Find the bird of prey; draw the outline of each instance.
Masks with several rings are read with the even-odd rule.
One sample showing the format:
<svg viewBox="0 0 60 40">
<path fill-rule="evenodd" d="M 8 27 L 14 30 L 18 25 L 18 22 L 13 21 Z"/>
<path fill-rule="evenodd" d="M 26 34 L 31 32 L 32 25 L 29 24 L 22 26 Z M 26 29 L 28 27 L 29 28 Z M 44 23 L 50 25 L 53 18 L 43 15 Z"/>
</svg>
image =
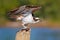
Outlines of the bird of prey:
<svg viewBox="0 0 60 40">
<path fill-rule="evenodd" d="M 13 16 L 12 19 L 15 18 L 14 20 L 16 19 L 16 20 L 21 20 L 22 21 L 22 25 L 24 30 L 29 30 L 31 28 L 27 27 L 28 24 L 37 23 L 41 20 L 37 17 L 35 17 L 33 12 L 35 12 L 36 10 L 39 10 L 41 7 L 40 6 L 33 6 L 33 5 L 24 5 L 16 9 L 12 10 L 8 13 L 8 16 L 10 16 L 10 17 Z M 14 16 L 13 16 L 14 15 Z"/>
</svg>

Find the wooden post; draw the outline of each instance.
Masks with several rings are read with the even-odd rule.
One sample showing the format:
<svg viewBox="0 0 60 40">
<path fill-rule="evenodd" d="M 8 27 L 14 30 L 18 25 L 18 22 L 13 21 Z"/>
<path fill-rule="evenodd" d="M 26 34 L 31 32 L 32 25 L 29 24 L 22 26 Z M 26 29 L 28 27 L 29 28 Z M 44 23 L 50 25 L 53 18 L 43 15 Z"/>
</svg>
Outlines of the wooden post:
<svg viewBox="0 0 60 40">
<path fill-rule="evenodd" d="M 30 30 L 28 31 L 25 30 L 17 32 L 16 37 L 16 39 L 14 40 L 30 40 Z"/>
</svg>

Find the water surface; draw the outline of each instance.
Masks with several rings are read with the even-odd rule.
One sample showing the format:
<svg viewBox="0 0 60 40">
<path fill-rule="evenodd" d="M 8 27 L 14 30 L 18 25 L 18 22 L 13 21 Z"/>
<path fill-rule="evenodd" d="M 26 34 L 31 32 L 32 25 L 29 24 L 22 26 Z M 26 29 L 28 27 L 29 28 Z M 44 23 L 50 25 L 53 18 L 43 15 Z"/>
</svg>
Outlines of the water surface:
<svg viewBox="0 0 60 40">
<path fill-rule="evenodd" d="M 60 40 L 60 30 L 57 29 L 55 30 L 47 28 L 31 28 L 31 35 L 30 40 Z M 15 38 L 17 31 L 21 30 L 18 28 L 0 28 L 0 40 L 15 40 Z"/>
</svg>

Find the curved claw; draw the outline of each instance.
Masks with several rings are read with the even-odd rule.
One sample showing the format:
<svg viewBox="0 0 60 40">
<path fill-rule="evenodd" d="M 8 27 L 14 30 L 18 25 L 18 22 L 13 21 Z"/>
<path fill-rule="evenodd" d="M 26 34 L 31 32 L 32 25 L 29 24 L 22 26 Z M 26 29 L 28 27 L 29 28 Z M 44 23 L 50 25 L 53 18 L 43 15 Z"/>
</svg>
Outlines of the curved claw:
<svg viewBox="0 0 60 40">
<path fill-rule="evenodd" d="M 23 31 L 25 30 L 26 32 L 30 30 L 30 28 L 27 28 L 25 29 L 20 30 Z"/>
</svg>

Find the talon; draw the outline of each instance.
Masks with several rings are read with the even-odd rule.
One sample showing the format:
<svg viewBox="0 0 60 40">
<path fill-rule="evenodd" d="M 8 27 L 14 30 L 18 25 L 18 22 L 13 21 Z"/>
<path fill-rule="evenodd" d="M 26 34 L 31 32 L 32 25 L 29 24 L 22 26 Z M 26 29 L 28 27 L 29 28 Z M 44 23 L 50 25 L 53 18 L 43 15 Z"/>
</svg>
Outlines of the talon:
<svg viewBox="0 0 60 40">
<path fill-rule="evenodd" d="M 27 28 L 25 29 L 20 30 L 23 31 L 25 30 L 26 32 L 30 30 L 30 28 Z"/>
<path fill-rule="evenodd" d="M 26 28 L 26 32 L 30 30 L 30 28 Z"/>
</svg>

